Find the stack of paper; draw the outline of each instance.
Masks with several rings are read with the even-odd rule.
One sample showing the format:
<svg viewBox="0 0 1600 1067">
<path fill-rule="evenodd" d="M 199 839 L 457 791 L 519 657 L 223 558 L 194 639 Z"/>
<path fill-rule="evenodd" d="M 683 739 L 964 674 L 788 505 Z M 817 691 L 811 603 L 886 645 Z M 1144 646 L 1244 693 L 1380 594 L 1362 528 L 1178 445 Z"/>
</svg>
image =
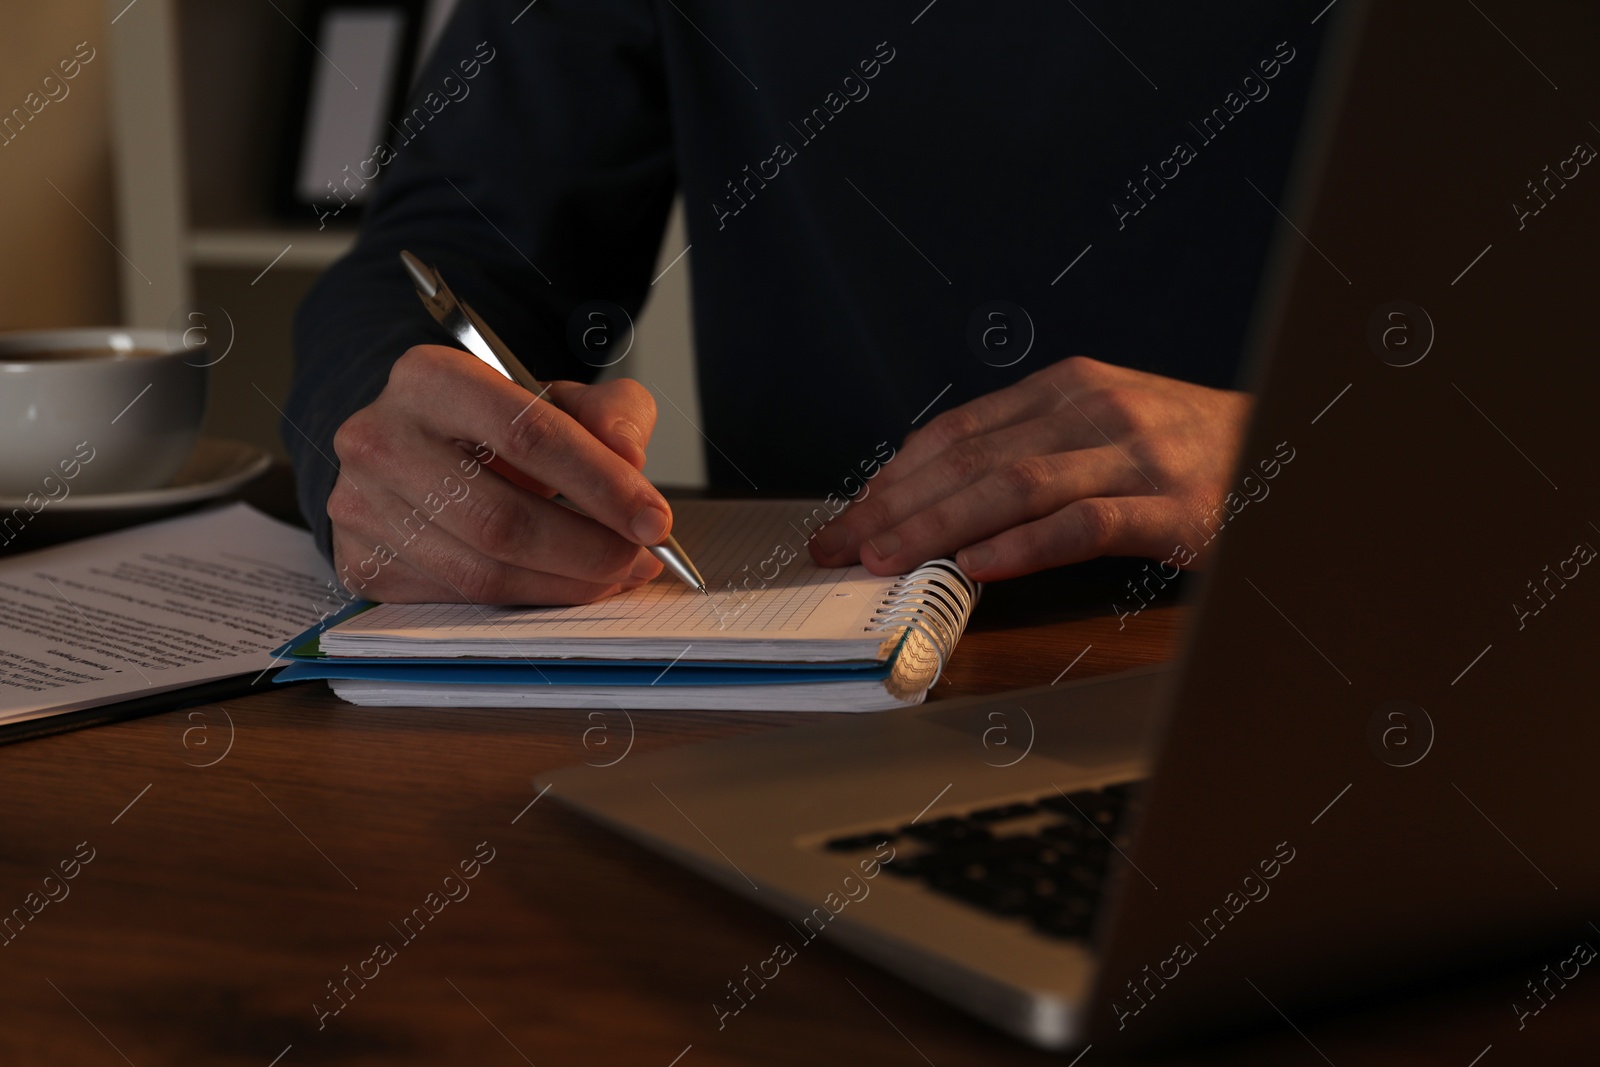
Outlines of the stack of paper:
<svg viewBox="0 0 1600 1067">
<path fill-rule="evenodd" d="M 874 576 L 861 567 L 820 568 L 806 548 L 829 514 L 825 507 L 797 501 L 687 502 L 675 507 L 675 535 L 706 576 L 712 596 L 690 590 L 668 576 L 602 602 L 574 607 L 497 607 L 462 604 L 360 605 L 277 650 L 294 662 L 279 679 L 327 678 L 341 697 L 369 705 L 676 708 L 775 710 L 875 710 L 920 702 L 963 631 L 978 589 L 945 560 L 898 578 Z"/>
</svg>

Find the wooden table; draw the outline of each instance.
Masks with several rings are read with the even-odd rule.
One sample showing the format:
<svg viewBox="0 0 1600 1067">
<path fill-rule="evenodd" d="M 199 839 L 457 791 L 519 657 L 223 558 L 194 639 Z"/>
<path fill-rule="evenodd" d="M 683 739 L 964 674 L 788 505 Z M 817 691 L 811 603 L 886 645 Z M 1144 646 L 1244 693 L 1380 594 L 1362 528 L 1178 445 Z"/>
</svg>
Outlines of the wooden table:
<svg viewBox="0 0 1600 1067">
<path fill-rule="evenodd" d="M 720 1033 L 711 1006 L 723 983 L 782 936 L 781 920 L 588 823 L 547 798 L 530 808 L 536 771 L 582 761 L 585 718 L 575 711 L 353 709 L 315 683 L 0 748 L 0 802 L 7 817 L 0 855 L 0 910 L 23 906 L 30 892 L 61 894 L 0 947 L 0 1063 L 68 1065 L 537 1064 L 680 1064 L 1011 1064 L 1068 1062 L 1019 1045 L 829 945 L 820 945 Z M 1114 565 L 992 586 L 933 699 L 1051 682 L 1071 663 L 1073 678 L 1149 662 L 1172 654 L 1185 610 L 1156 605 L 1120 628 L 1109 607 L 1121 580 Z M 1464 1067 L 1500 1034 L 1520 979 L 1497 973 L 1465 985 L 1298 1023 L 1336 1065 L 1436 1063 Z M 1591 1062 L 1585 1024 L 1600 1003 L 1600 978 L 1580 979 L 1507 1050 L 1493 1049 L 1481 1064 Z M 823 714 L 635 713 L 635 752 L 821 720 Z M 1288 1024 L 1181 1054 L 1170 1063 L 1321 1064 L 1321 1058 Z M 476 851 L 493 859 L 408 942 L 395 928 Z M 395 945 L 394 958 L 319 1027 L 319 1010 L 337 1006 L 326 984 L 360 968 L 379 941 Z M 43 881 L 60 863 L 93 851 L 72 881 Z M 1092 1049 L 1083 1067 L 1110 1060 Z"/>
</svg>

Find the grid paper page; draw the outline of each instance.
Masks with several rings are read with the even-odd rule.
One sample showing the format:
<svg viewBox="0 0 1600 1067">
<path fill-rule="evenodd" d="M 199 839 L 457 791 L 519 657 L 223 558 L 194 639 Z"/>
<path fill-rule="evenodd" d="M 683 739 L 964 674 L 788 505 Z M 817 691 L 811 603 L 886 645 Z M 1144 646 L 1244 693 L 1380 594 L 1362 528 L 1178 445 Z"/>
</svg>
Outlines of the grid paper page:
<svg viewBox="0 0 1600 1067">
<path fill-rule="evenodd" d="M 508 640 L 597 637 L 619 639 L 676 636 L 718 638 L 801 636 L 819 640 L 861 637 L 875 608 L 896 580 L 872 575 L 861 567 L 820 569 L 810 558 L 806 545 L 829 512 L 821 505 L 792 501 L 685 501 L 675 506 L 674 534 L 705 577 L 711 596 L 690 590 L 667 573 L 644 586 L 596 603 L 569 607 L 483 607 L 467 604 L 383 604 L 335 627 L 337 635 L 388 634 L 421 640 L 481 637 Z"/>
</svg>

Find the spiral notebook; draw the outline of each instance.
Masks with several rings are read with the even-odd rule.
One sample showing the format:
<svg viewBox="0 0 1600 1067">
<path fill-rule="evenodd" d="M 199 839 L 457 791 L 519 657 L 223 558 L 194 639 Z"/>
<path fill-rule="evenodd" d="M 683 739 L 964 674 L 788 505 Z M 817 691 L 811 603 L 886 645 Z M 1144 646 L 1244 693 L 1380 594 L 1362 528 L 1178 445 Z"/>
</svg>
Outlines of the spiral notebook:
<svg viewBox="0 0 1600 1067">
<path fill-rule="evenodd" d="M 949 560 L 936 560 L 900 577 L 875 576 L 862 567 L 822 568 L 811 561 L 807 544 L 833 515 L 826 505 L 800 501 L 687 501 L 675 505 L 675 535 L 705 575 L 711 596 L 690 590 L 668 576 L 601 602 L 573 607 L 489 607 L 466 604 L 387 604 L 359 607 L 287 644 L 277 653 L 293 661 L 279 679 L 325 678 L 343 699 L 364 705 L 675 708 L 769 710 L 875 710 L 919 703 L 954 651 L 981 590 Z"/>
</svg>

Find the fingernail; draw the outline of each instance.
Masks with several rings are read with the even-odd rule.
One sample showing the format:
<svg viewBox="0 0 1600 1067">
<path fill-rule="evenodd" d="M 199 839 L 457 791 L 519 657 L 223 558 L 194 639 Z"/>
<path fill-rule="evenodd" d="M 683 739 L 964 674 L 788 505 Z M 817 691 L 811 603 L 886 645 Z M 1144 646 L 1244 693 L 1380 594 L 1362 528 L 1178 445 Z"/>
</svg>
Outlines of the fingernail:
<svg viewBox="0 0 1600 1067">
<path fill-rule="evenodd" d="M 901 549 L 902 539 L 898 534 L 891 531 L 886 532 L 868 540 L 869 544 L 880 558 L 885 559 L 896 554 Z"/>
<path fill-rule="evenodd" d="M 958 554 L 958 566 L 965 572 L 969 573 L 983 569 L 992 563 L 994 556 L 992 547 L 985 545 L 978 545 L 966 549 Z"/>
<path fill-rule="evenodd" d="M 822 529 L 816 536 L 816 546 L 819 552 L 828 557 L 833 557 L 845 551 L 851 546 L 852 538 L 850 529 L 836 524 L 830 524 Z"/>
<path fill-rule="evenodd" d="M 664 539 L 670 527 L 670 518 L 666 512 L 654 507 L 646 507 L 637 514 L 630 528 L 636 540 L 645 545 L 657 545 Z"/>
<path fill-rule="evenodd" d="M 633 578 L 643 580 L 648 580 L 654 577 L 661 570 L 661 566 L 651 554 L 641 553 L 634 563 L 630 573 Z"/>
</svg>

